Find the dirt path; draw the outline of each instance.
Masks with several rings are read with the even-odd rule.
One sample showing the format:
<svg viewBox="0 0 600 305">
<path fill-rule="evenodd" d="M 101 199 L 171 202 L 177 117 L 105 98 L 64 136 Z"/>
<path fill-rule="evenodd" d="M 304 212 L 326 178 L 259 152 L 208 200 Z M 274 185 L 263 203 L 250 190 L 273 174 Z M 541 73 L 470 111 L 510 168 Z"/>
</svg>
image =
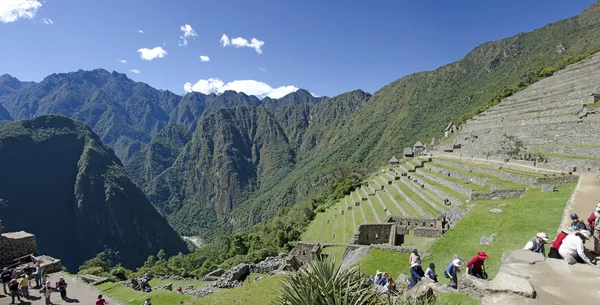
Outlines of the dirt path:
<svg viewBox="0 0 600 305">
<path fill-rule="evenodd" d="M 50 275 L 51 286 L 54 287 L 60 276 L 64 276 L 68 284 L 67 293 L 69 300 L 65 301 L 61 299 L 60 294 L 56 289 L 51 295 L 51 302 L 56 305 L 75 304 L 94 305 L 97 297 L 100 293 L 98 289 L 92 285 L 87 284 L 78 279 L 65 275 L 62 273 L 55 273 Z M 22 305 L 44 305 L 45 301 L 43 297 L 39 292 L 39 288 L 35 289 L 30 288 L 30 294 L 32 298 L 28 300 L 23 298 Z M 3 293 L 0 297 L 0 305 L 8 305 L 12 302 L 10 296 L 4 296 Z M 121 305 L 121 303 L 105 295 L 104 298 L 110 305 Z"/>
<path fill-rule="evenodd" d="M 581 174 L 578 184 L 571 199 L 571 204 L 566 207 L 561 224 L 561 228 L 569 226 L 572 222 L 570 218 L 570 214 L 575 213 L 580 217 L 580 220 L 587 224 L 587 219 L 594 209 L 596 205 L 600 200 L 600 176 L 597 174 Z M 588 242 L 585 246 L 589 249 L 593 249 L 593 245 L 592 242 Z"/>
</svg>

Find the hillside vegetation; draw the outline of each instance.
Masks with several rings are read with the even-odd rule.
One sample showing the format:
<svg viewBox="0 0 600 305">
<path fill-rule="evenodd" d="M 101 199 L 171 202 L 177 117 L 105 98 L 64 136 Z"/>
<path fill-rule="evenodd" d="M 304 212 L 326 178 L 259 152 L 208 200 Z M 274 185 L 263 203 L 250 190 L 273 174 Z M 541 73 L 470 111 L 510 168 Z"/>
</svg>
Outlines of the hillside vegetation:
<svg viewBox="0 0 600 305">
<path fill-rule="evenodd" d="M 0 211 L 4 226 L 11 231 L 23 230 L 35 234 L 40 253 L 60 258 L 65 266 L 74 269 L 87 259 L 107 249 L 117 252 L 119 260 L 124 266 L 137 267 L 147 256 L 163 248 L 170 256 L 187 250 L 186 245 L 146 198 L 143 193 L 128 177 L 120 162 L 111 149 L 102 144 L 99 138 L 84 124 L 62 116 L 52 115 L 11 123 L 0 129 Z"/>
</svg>

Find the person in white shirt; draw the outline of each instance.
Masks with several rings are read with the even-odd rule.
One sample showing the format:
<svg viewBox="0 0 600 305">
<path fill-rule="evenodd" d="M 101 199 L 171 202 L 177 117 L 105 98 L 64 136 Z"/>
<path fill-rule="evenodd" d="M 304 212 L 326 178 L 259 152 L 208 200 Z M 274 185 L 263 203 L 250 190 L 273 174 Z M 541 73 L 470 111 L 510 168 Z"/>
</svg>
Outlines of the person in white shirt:
<svg viewBox="0 0 600 305">
<path fill-rule="evenodd" d="M 426 269 L 425 273 L 425 277 L 426 277 L 437 283 L 438 282 L 436 273 L 435 272 L 435 265 L 434 263 L 430 263 L 428 268 Z"/>
<path fill-rule="evenodd" d="M 542 254 L 544 257 L 545 255 L 545 245 L 549 240 L 548 236 L 544 232 L 540 232 L 533 238 L 529 241 L 527 243 L 523 249 Z"/>
<path fill-rule="evenodd" d="M 378 271 L 377 269 L 376 274 L 374 277 L 374 280 L 373 281 L 376 286 L 377 284 L 381 278 L 382 277 L 382 273 L 379 269 Z"/>
<path fill-rule="evenodd" d="M 586 230 L 579 230 L 576 234 L 572 234 L 565 237 L 559 249 L 559 254 L 567 261 L 571 264 L 580 263 L 585 263 L 589 265 L 592 265 L 591 261 L 586 255 L 584 251 L 584 241 L 589 240 L 591 236 L 590 232 Z"/>
</svg>

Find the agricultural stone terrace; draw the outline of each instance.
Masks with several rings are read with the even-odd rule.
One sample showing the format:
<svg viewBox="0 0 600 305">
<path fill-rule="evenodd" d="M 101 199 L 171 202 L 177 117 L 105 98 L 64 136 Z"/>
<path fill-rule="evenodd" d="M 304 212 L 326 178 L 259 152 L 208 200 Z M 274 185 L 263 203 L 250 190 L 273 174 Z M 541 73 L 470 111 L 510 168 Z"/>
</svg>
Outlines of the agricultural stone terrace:
<svg viewBox="0 0 600 305">
<path fill-rule="evenodd" d="M 475 160 L 447 157 L 421 158 L 407 158 L 382 168 L 363 181 L 354 191 L 331 206 L 324 212 L 318 214 L 302 237 L 302 241 L 309 242 L 340 244 L 348 244 L 353 242 L 361 231 L 385 228 L 389 231 L 389 226 L 360 226 L 370 224 L 385 224 L 391 219 L 421 219 L 426 221 L 433 221 L 451 209 L 466 209 L 475 200 L 500 200 L 522 196 L 528 188 L 534 185 L 538 186 L 543 183 L 568 183 L 577 180 L 576 176 L 537 168 L 533 170 L 525 167 L 505 168 L 485 160 L 479 162 Z M 444 231 L 436 225 L 436 232 L 428 233 L 422 230 L 430 230 L 429 226 L 411 228 L 407 228 L 406 235 L 423 234 L 428 237 L 439 237 Z M 381 233 L 369 234 L 369 238 L 361 237 L 360 243 L 364 244 L 373 237 L 379 237 Z M 403 231 L 403 225 L 397 223 L 398 232 Z M 398 237 L 396 244 L 405 239 Z M 381 238 L 377 238 L 377 243 L 381 243 Z M 382 239 L 388 241 L 388 236 Z"/>
<path fill-rule="evenodd" d="M 436 155 L 497 160 L 502 159 L 500 152 L 505 135 L 514 136 L 523 141 L 525 148 L 523 153 L 540 154 L 546 159 L 541 162 L 533 161 L 518 161 L 523 165 L 567 172 L 600 172 L 600 106 L 600 101 L 596 101 L 592 94 L 600 88 L 600 54 L 596 54 L 557 72 L 552 76 L 535 83 L 528 88 L 505 99 L 498 105 L 474 117 L 461 127 L 459 132 L 454 139 L 454 144 L 459 144 L 460 148 L 444 154 L 442 146 L 437 148 Z"/>
</svg>

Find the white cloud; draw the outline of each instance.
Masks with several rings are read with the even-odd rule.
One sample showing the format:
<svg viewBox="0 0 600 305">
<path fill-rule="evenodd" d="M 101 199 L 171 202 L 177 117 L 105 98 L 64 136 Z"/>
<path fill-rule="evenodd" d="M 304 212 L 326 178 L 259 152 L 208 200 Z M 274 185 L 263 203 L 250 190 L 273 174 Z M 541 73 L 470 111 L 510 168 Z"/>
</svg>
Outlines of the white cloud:
<svg viewBox="0 0 600 305">
<path fill-rule="evenodd" d="M 180 36 L 179 45 L 180 46 L 186 46 L 188 43 L 188 39 L 186 38 L 192 37 L 196 37 L 198 36 L 196 32 L 189 24 L 186 24 L 182 26 L 181 25 L 180 29 L 183 33 L 183 36 Z"/>
<path fill-rule="evenodd" d="M 144 32 L 144 31 L 140 29 L 139 31 L 138 29 L 138 33 L 139 33 L 143 34 Z"/>
<path fill-rule="evenodd" d="M 127 62 L 126 60 L 118 60 L 118 62 L 120 62 L 124 64 L 128 63 Z"/>
<path fill-rule="evenodd" d="M 240 37 L 238 37 L 231 39 L 225 34 L 223 34 L 220 40 L 221 45 L 222 47 L 233 46 L 237 48 L 244 47 L 249 47 L 255 49 L 255 50 L 258 54 L 262 54 L 262 46 L 266 43 L 263 41 L 261 41 L 255 38 L 250 39 L 250 43 L 247 39 Z"/>
<path fill-rule="evenodd" d="M 221 46 L 224 47 L 225 47 L 230 45 L 230 40 L 226 34 L 223 34 L 220 40 Z"/>
<path fill-rule="evenodd" d="M 136 74 L 140 74 L 140 70 L 136 69 L 132 69 L 132 70 L 129 71 Z"/>
<path fill-rule="evenodd" d="M 44 18 L 40 21 L 43 23 L 49 25 L 53 25 L 53 21 L 51 19 L 47 18 Z"/>
<path fill-rule="evenodd" d="M 209 56 L 203 55 L 201 55 L 200 58 L 202 62 L 209 62 L 210 60 Z"/>
<path fill-rule="evenodd" d="M 162 58 L 167 55 L 167 52 L 161 47 L 156 47 L 152 49 L 144 48 L 139 49 L 138 51 L 140 54 L 141 59 L 150 61 L 156 58 Z"/>
<path fill-rule="evenodd" d="M 19 19 L 31 19 L 36 15 L 37 11 L 42 5 L 39 1 L 35 0 L 0 0 L 0 22 L 4 23 L 8 23 L 16 21 Z"/>
<path fill-rule="evenodd" d="M 265 68 L 259 67 L 260 71 L 263 72 L 267 72 L 267 70 Z"/>
<path fill-rule="evenodd" d="M 206 94 L 215 93 L 219 94 L 229 90 L 240 92 L 250 95 L 254 95 L 261 99 L 267 96 L 273 98 L 280 98 L 290 93 L 297 91 L 297 87 L 291 85 L 274 88 L 263 82 L 252 80 L 238 80 L 226 83 L 226 84 L 221 80 L 217 78 L 210 78 L 208 79 L 202 79 L 194 84 L 188 82 L 184 86 L 184 90 L 187 92 L 198 92 Z"/>
</svg>

